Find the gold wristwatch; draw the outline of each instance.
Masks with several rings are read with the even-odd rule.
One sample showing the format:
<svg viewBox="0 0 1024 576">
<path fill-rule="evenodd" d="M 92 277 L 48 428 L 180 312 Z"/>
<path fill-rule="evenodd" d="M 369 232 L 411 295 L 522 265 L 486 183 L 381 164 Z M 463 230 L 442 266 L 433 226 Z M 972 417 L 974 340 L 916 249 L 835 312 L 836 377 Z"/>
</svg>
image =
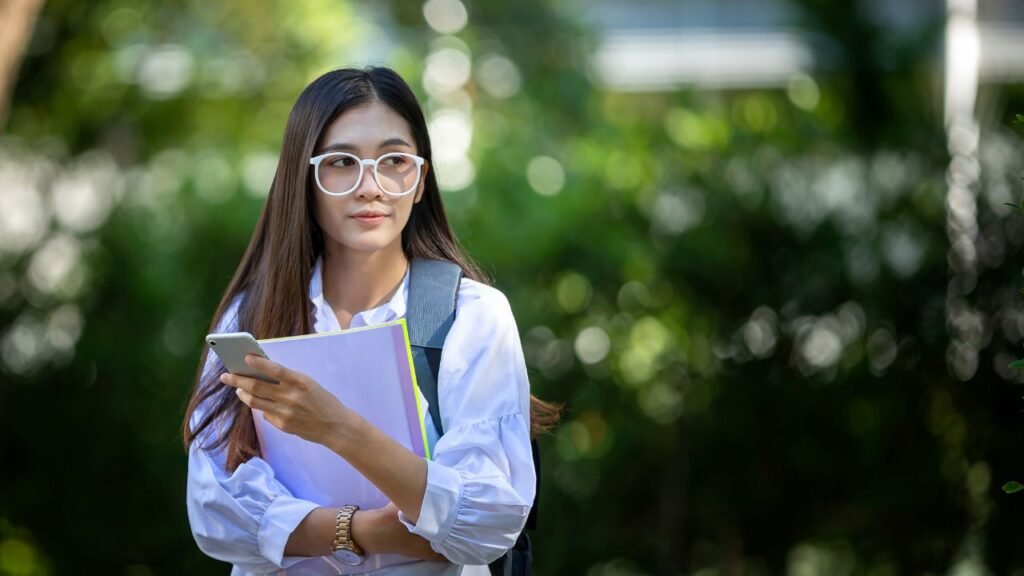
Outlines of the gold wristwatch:
<svg viewBox="0 0 1024 576">
<path fill-rule="evenodd" d="M 358 506 L 348 505 L 340 508 L 337 515 L 336 524 L 336 532 L 332 550 L 336 558 L 345 564 L 353 566 L 361 565 L 364 561 L 364 557 L 362 549 L 356 544 L 352 537 L 352 520 L 354 513 L 358 510 Z"/>
</svg>

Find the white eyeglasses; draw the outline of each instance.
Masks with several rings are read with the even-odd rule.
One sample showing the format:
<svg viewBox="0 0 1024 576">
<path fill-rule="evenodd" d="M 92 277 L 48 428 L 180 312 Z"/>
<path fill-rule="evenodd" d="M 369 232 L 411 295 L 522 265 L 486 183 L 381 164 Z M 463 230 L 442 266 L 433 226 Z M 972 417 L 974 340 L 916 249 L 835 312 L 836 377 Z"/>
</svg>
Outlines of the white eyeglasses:
<svg viewBox="0 0 1024 576">
<path fill-rule="evenodd" d="M 365 166 L 373 166 L 373 178 L 382 191 L 396 197 L 404 196 L 414 191 L 419 183 L 422 167 L 425 162 L 424 158 L 408 153 L 387 153 L 375 159 L 362 159 L 352 154 L 341 152 L 330 152 L 311 158 L 309 163 L 314 166 L 315 178 L 318 186 L 322 192 L 332 196 L 344 196 L 356 190 L 362 181 Z"/>
</svg>

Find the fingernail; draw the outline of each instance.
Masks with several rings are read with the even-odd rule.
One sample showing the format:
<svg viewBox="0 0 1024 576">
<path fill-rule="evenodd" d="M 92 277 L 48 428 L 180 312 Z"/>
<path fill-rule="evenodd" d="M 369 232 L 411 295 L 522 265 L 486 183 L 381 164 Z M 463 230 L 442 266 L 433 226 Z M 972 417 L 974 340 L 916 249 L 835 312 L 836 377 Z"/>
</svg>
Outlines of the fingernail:
<svg viewBox="0 0 1024 576">
<path fill-rule="evenodd" d="M 225 373 L 220 375 L 220 381 L 225 384 L 228 383 L 229 379 L 229 375 Z"/>
</svg>

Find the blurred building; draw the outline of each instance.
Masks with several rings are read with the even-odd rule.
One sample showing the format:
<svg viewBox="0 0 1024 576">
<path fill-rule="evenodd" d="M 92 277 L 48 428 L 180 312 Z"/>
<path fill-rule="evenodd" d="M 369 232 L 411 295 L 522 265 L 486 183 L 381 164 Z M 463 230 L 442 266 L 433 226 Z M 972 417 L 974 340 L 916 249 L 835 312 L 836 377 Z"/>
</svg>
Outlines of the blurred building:
<svg viewBox="0 0 1024 576">
<path fill-rule="evenodd" d="M 605 34 L 596 55 L 594 77 L 611 89 L 630 91 L 662 91 L 688 87 L 703 89 L 741 89 L 785 86 L 794 75 L 830 68 L 828 40 L 813 33 L 795 3 L 782 0 L 650 0 L 626 3 L 604 0 L 588 5 L 585 18 Z M 880 0 L 864 4 L 871 18 L 882 31 L 907 34 L 919 32 L 929 26 L 941 25 L 948 11 L 964 8 L 975 13 L 980 38 L 979 81 L 985 83 L 1017 82 L 1024 77 L 1024 23 L 1024 3 L 1013 0 L 977 0 L 940 2 L 933 0 Z"/>
</svg>

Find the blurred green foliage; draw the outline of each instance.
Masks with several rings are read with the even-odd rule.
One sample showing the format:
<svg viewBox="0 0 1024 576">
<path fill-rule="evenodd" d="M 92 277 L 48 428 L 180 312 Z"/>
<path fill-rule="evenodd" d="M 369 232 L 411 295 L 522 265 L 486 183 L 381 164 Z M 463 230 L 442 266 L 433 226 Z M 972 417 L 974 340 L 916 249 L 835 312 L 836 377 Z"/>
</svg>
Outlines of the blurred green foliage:
<svg viewBox="0 0 1024 576">
<path fill-rule="evenodd" d="M 191 539 L 184 508 L 185 457 L 177 431 L 210 316 L 240 257 L 269 184 L 289 108 L 303 85 L 330 67 L 381 62 L 396 68 L 419 92 L 431 118 L 456 117 L 455 129 L 434 132 L 435 148 L 458 147 L 459 128 L 472 127 L 470 180 L 458 155 L 438 172 L 466 184 L 444 194 L 456 233 L 513 302 L 536 394 L 566 404 L 565 422 L 543 442 L 544 474 L 536 564 L 539 574 L 855 574 L 1022 573 L 1024 554 L 1017 541 L 1022 500 L 999 492 L 1003 481 L 1023 477 L 1020 375 L 1007 368 L 1024 334 L 1024 307 L 1016 288 L 1024 226 L 1003 204 L 1019 196 L 1021 137 L 1003 128 L 1024 102 L 1020 87 L 1003 90 L 999 120 L 982 131 L 978 192 L 979 270 L 967 296 L 984 345 L 973 364 L 947 351 L 946 147 L 933 60 L 943 23 L 924 23 L 912 34 L 892 35 L 851 3 L 797 2 L 805 31 L 827 44 L 832 60 L 780 90 L 615 93 L 592 84 L 586 69 L 596 37 L 571 16 L 577 6 L 563 0 L 470 3 L 468 26 L 447 37 L 426 26 L 420 3 L 124 1 L 47 2 L 16 87 L 7 136 L 0 142 L 0 174 L 30 190 L 4 205 L 20 207 L 20 226 L 0 248 L 0 574 L 217 574 L 227 567 L 202 555 Z M 431 89 L 430 58 L 445 48 L 469 57 L 472 75 L 461 89 Z M 864 50 L 866 38 L 884 38 L 889 51 Z"/>
</svg>

